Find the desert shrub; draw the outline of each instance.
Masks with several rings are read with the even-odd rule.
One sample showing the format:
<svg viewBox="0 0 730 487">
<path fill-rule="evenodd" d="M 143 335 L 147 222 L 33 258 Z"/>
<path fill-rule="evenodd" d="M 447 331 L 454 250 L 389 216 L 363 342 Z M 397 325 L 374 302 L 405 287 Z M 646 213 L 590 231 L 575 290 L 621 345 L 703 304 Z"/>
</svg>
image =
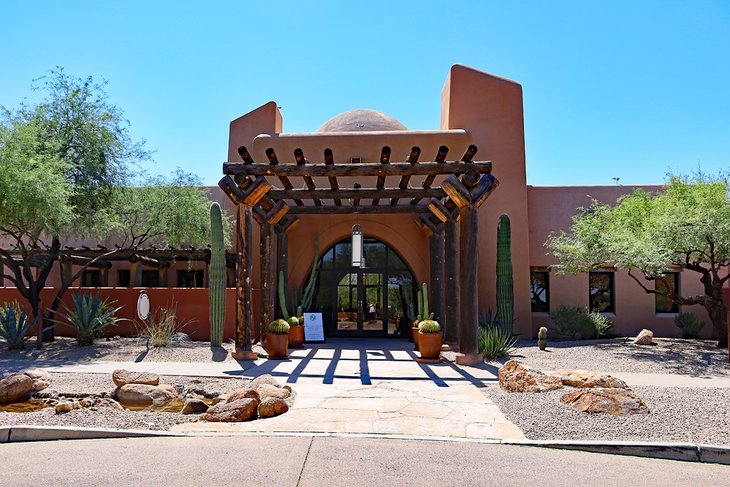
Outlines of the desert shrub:
<svg viewBox="0 0 730 487">
<path fill-rule="evenodd" d="M 681 331 L 683 338 L 698 338 L 700 332 L 704 325 L 704 323 L 693 314 L 688 312 L 682 312 L 677 315 L 674 320 L 675 324 Z"/>
<path fill-rule="evenodd" d="M 0 335 L 6 342 L 10 350 L 14 350 L 23 349 L 29 332 L 31 327 L 31 323 L 26 313 L 24 308 L 22 308 L 16 300 L 12 302 L 3 304 L 0 308 Z"/>
<path fill-rule="evenodd" d="M 156 313 L 143 323 L 139 331 L 139 336 L 147 341 L 148 346 L 159 347 L 163 347 L 169 345 L 179 330 L 184 328 L 185 324 L 179 324 L 176 315 L 176 306 L 173 302 L 171 306 L 158 309 Z"/>
<path fill-rule="evenodd" d="M 562 306 L 549 314 L 553 324 L 552 331 L 556 338 L 569 338 L 574 340 L 581 339 L 590 339 L 596 336 L 593 322 L 590 318 L 586 308 Z"/>
<path fill-rule="evenodd" d="M 114 301 L 109 301 L 101 298 L 100 294 L 84 293 L 72 295 L 73 307 L 64 306 L 66 313 L 60 313 L 65 321 L 72 325 L 76 332 L 76 338 L 78 345 L 83 346 L 93 345 L 94 339 L 102 334 L 107 327 L 112 326 L 116 326 L 122 319 L 114 316 L 122 307 L 113 308 Z"/>
<path fill-rule="evenodd" d="M 593 338 L 609 338 L 617 336 L 612 330 L 613 324 L 609 318 L 597 312 L 592 312 L 587 315 L 593 329 Z"/>
<path fill-rule="evenodd" d="M 494 326 L 486 328 L 480 327 L 478 331 L 478 346 L 479 352 L 483 355 L 486 360 L 493 360 L 508 355 L 513 348 L 518 337 L 512 335 L 508 330 L 501 326 Z"/>
</svg>

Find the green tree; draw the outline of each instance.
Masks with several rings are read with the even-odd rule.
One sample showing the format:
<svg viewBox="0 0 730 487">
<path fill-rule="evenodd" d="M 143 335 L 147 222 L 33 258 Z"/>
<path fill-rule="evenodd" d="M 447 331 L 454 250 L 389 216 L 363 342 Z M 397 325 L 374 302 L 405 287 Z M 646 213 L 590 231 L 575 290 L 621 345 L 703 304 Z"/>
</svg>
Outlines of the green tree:
<svg viewBox="0 0 730 487">
<path fill-rule="evenodd" d="M 646 293 L 664 296 L 679 305 L 701 305 L 708 311 L 720 347 L 728 347 L 726 324 L 727 308 L 723 301 L 722 287 L 730 277 L 730 207 L 728 177 L 723 174 L 712 177 L 700 174 L 693 177 L 672 176 L 662 190 L 653 194 L 640 189 L 620 197 L 613 207 L 594 200 L 587 208 L 583 208 L 574 216 L 570 231 L 551 235 L 546 243 L 559 262 L 558 272 L 579 273 L 607 265 L 625 270 Z M 693 296 L 682 296 L 679 289 L 672 289 L 667 286 L 651 286 L 650 281 L 662 279 L 670 266 L 697 272 L 705 293 Z"/>
<path fill-rule="evenodd" d="M 121 110 L 109 102 L 103 84 L 95 83 L 92 78 L 74 78 L 59 69 L 42 78 L 39 88 L 47 95 L 38 105 L 22 104 L 16 111 L 3 108 L 0 123 L 0 260 L 3 278 L 8 279 L 28 302 L 36 324 L 47 322 L 45 338 L 52 339 L 52 323 L 64 292 L 81 275 L 82 269 L 62 283 L 45 320 L 40 298 L 51 270 L 63 251 L 63 245 L 72 238 L 99 239 L 111 236 L 120 238 L 123 245 L 87 262 L 87 266 L 122 250 L 137 249 L 144 245 L 204 245 L 207 241 L 208 198 L 204 191 L 193 187 L 199 181 L 193 176 L 179 171 L 170 178 L 144 177 L 139 165 L 150 157 L 141 142 L 133 141 Z"/>
</svg>

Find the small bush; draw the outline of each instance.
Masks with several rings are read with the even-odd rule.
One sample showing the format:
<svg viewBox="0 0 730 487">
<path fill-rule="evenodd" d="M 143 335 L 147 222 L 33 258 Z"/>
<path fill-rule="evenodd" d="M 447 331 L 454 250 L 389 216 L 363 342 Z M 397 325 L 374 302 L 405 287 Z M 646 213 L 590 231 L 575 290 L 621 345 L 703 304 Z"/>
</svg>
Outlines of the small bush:
<svg viewBox="0 0 730 487">
<path fill-rule="evenodd" d="M 500 326 L 486 328 L 480 327 L 478 331 L 478 346 L 479 352 L 483 355 L 485 359 L 491 361 L 504 356 L 508 356 L 518 338 L 511 334 L 505 329 Z"/>
<path fill-rule="evenodd" d="M 612 329 L 613 325 L 609 318 L 597 312 L 592 312 L 588 314 L 588 318 L 593 328 L 593 338 L 610 338 L 616 336 Z"/>
<path fill-rule="evenodd" d="M 677 315 L 674 320 L 675 324 L 681 331 L 683 338 L 699 338 L 699 334 L 705 323 L 701 321 L 693 314 L 688 312 L 682 312 Z"/>
<path fill-rule="evenodd" d="M 0 335 L 7 343 L 9 350 L 22 350 L 25 346 L 25 342 L 31 327 L 31 323 L 27 316 L 25 309 L 21 307 L 17 301 L 4 304 L 0 309 Z"/>
<path fill-rule="evenodd" d="M 595 337 L 595 330 L 594 325 L 589 317 L 586 308 L 562 306 L 561 307 L 549 314 L 553 324 L 552 328 L 557 338 L 569 338 L 574 340 L 581 339 L 589 339 Z"/>
<path fill-rule="evenodd" d="M 64 305 L 66 312 L 60 314 L 67 322 L 73 326 L 76 331 L 76 337 L 78 345 L 83 346 L 92 345 L 95 338 L 101 335 L 107 327 L 116 325 L 121 319 L 114 315 L 123 307 L 113 308 L 114 301 L 110 302 L 105 299 L 103 301 L 99 294 L 84 293 L 71 295 L 74 305 L 72 309 Z"/>
<path fill-rule="evenodd" d="M 173 304 L 172 306 L 158 309 L 156 313 L 143 323 L 139 335 L 142 338 L 146 339 L 148 346 L 159 347 L 163 347 L 168 345 L 172 342 L 173 338 L 177 331 L 178 325 L 176 315 L 176 306 Z"/>
</svg>

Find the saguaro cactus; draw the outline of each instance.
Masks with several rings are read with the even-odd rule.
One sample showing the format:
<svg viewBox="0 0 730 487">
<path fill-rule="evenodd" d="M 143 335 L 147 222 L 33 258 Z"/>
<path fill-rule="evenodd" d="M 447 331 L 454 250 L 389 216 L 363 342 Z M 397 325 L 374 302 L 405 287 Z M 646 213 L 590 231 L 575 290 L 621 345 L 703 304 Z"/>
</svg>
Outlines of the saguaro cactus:
<svg viewBox="0 0 730 487">
<path fill-rule="evenodd" d="M 285 320 L 289 320 L 290 316 L 288 312 L 285 293 L 285 277 L 283 271 L 280 270 L 279 273 L 278 285 L 278 289 L 279 303 L 282 315 Z"/>
<path fill-rule="evenodd" d="M 215 202 L 210 206 L 211 240 L 211 253 L 209 294 L 210 298 L 210 319 L 211 331 L 210 335 L 211 345 L 216 346 L 220 346 L 223 338 L 223 328 L 225 313 L 226 271 L 224 240 L 221 209 L 219 203 Z"/>
<path fill-rule="evenodd" d="M 497 230 L 497 242 L 496 289 L 497 319 L 502 328 L 512 334 L 512 330 L 514 319 L 514 305 L 513 280 L 511 254 L 511 230 L 509 217 L 505 214 L 500 215 Z"/>
</svg>

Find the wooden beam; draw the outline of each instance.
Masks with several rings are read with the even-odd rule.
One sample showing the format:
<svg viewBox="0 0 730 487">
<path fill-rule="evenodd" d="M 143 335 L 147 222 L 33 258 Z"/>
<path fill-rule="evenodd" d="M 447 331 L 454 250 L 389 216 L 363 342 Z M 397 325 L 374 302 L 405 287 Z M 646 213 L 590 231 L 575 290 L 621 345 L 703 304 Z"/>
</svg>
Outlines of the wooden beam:
<svg viewBox="0 0 730 487">
<path fill-rule="evenodd" d="M 435 198 L 431 198 L 427 206 L 430 211 L 435 216 L 442 222 L 446 222 L 449 218 L 450 213 L 447 208 L 443 205 L 439 199 Z"/>
<path fill-rule="evenodd" d="M 484 174 L 481 178 L 478 184 L 470 190 L 472 201 L 477 208 L 480 207 L 499 185 L 499 181 L 491 174 Z"/>
<path fill-rule="evenodd" d="M 450 198 L 459 208 L 463 208 L 471 204 L 471 196 L 468 190 L 454 174 L 451 174 L 445 179 L 441 185 L 442 188 Z"/>
<path fill-rule="evenodd" d="M 444 164 L 449 150 L 447 146 L 443 145 L 439 147 L 436 157 L 433 161 L 439 164 Z M 422 185 L 423 189 L 429 189 L 431 186 L 436 176 L 437 175 L 431 174 L 426 177 Z M 411 202 L 411 204 L 417 204 L 420 200 L 420 198 L 414 198 Z"/>
<path fill-rule="evenodd" d="M 303 150 L 300 148 L 296 148 L 294 151 L 295 161 L 298 166 L 305 166 L 308 162 L 304 156 Z M 304 181 L 306 185 L 309 190 L 315 190 L 316 186 L 313 180 L 310 176 L 303 176 Z M 322 206 L 321 200 L 315 197 L 314 202 L 315 206 Z"/>
<path fill-rule="evenodd" d="M 249 188 L 245 191 L 242 203 L 248 206 L 253 206 L 257 204 L 272 187 L 272 186 L 263 176 L 259 176 Z"/>
<path fill-rule="evenodd" d="M 228 175 L 225 175 L 218 183 L 218 185 L 225 193 L 235 204 L 239 204 L 243 200 L 244 194 L 232 178 Z"/>
<path fill-rule="evenodd" d="M 406 162 L 412 165 L 417 164 L 421 151 L 420 147 L 416 146 L 413 146 L 409 155 Z M 407 174 L 402 176 L 398 187 L 402 190 L 408 189 L 408 185 L 411 175 Z M 393 197 L 391 200 L 391 206 L 396 206 L 398 202 L 399 197 Z"/>
<path fill-rule="evenodd" d="M 405 205 L 399 205 L 397 206 L 339 206 L 327 206 L 319 207 L 311 206 L 293 207 L 289 209 L 289 214 L 294 215 L 308 215 L 345 214 L 352 214 L 356 213 L 367 214 L 407 214 L 430 213 L 429 209 L 425 206 Z"/>
<path fill-rule="evenodd" d="M 481 174 L 491 172 L 492 164 L 488 162 L 474 162 L 470 164 L 449 164 L 427 163 L 412 165 L 408 163 L 392 163 L 387 165 L 366 163 L 349 165 L 316 165 L 298 166 L 291 164 L 273 165 L 229 163 L 223 163 L 223 173 L 227 175 L 243 174 L 253 176 L 282 176 L 291 177 L 308 175 L 314 177 L 345 177 L 376 176 L 431 175 L 443 175 L 454 174 L 458 175 L 474 170 Z"/>
<path fill-rule="evenodd" d="M 266 215 L 266 220 L 269 224 L 274 225 L 280 221 L 286 214 L 289 210 L 289 206 L 285 202 L 280 200 L 275 205 Z"/>
<path fill-rule="evenodd" d="M 329 147 L 324 150 L 324 162 L 326 166 L 330 167 L 334 167 L 334 163 L 333 152 Z M 328 179 L 332 190 L 335 190 L 339 189 L 337 178 L 329 175 Z M 334 201 L 336 206 L 341 206 L 341 199 L 335 199 Z"/>
<path fill-rule="evenodd" d="M 268 193 L 274 200 L 299 198 L 302 199 L 310 199 L 359 198 L 364 199 L 373 198 L 373 204 L 375 204 L 375 199 L 379 197 L 386 198 L 409 198 L 417 196 L 421 198 L 429 198 L 431 197 L 442 198 L 446 196 L 446 192 L 441 188 L 419 189 L 408 189 L 392 188 L 384 189 L 372 188 L 346 189 L 342 188 L 337 190 L 329 189 L 295 189 L 289 190 L 283 189 L 271 189 Z"/>
<path fill-rule="evenodd" d="M 267 148 L 265 152 L 268 159 L 269 159 L 270 167 L 278 166 L 279 163 L 278 158 L 273 148 Z M 285 189 L 293 189 L 293 186 L 287 176 L 288 175 L 276 174 Z M 302 206 L 303 202 L 299 200 L 295 200 L 295 204 L 298 206 Z M 305 173 L 300 176 L 306 175 Z M 296 167 L 301 167 L 300 165 Z"/>
<path fill-rule="evenodd" d="M 472 144 L 473 145 L 469 145 L 467 149 L 461 159 L 462 162 L 465 162 L 470 163 L 476 154 L 478 150 L 477 146 Z"/>
<path fill-rule="evenodd" d="M 391 153 L 391 148 L 388 146 L 381 147 L 380 164 L 389 164 L 389 161 Z M 384 175 L 379 175 L 377 179 L 376 188 L 381 191 L 384 187 L 386 179 Z M 375 197 L 372 201 L 373 206 L 378 206 L 379 202 L 379 197 Z"/>
</svg>

